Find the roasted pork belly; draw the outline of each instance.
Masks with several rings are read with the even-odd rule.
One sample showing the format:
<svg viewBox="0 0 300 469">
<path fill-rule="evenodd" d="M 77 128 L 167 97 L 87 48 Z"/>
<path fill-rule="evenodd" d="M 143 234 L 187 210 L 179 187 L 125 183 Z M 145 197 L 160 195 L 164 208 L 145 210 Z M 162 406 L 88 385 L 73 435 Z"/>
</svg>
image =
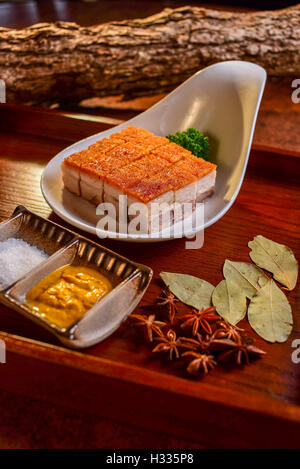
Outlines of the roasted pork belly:
<svg viewBox="0 0 300 469">
<path fill-rule="evenodd" d="M 62 164 L 62 175 L 64 186 L 73 193 L 97 205 L 102 202 L 109 202 L 114 204 L 118 210 L 119 196 L 127 196 L 128 219 L 132 220 L 137 212 L 137 206 L 133 205 L 138 203 L 145 217 L 148 231 L 158 224 L 161 229 L 166 224 L 162 221 L 164 214 L 172 204 L 179 204 L 200 202 L 214 191 L 216 172 L 215 165 L 193 155 L 187 150 L 163 137 L 157 137 L 147 130 L 131 126 L 92 145 L 87 149 L 66 158 Z M 154 206 L 156 210 L 151 210 Z"/>
</svg>

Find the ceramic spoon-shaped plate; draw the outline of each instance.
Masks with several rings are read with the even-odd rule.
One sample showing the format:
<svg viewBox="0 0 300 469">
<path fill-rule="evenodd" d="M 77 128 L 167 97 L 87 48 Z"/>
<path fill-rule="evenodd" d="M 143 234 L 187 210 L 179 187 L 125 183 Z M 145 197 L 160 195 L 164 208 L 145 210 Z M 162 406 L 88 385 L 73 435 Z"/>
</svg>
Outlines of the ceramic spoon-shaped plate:
<svg viewBox="0 0 300 469">
<path fill-rule="evenodd" d="M 214 195 L 205 201 L 204 222 L 194 228 L 195 233 L 218 221 L 232 205 L 240 189 L 246 169 L 257 115 L 266 80 L 266 73 L 264 69 L 252 63 L 241 61 L 226 61 L 210 66 L 198 72 L 154 106 L 129 121 L 75 143 L 59 153 L 49 162 L 42 175 L 41 184 L 43 195 L 51 207 L 61 218 L 80 229 L 95 234 L 101 235 L 96 229 L 97 219 L 95 206 L 63 189 L 60 171 L 60 166 L 65 157 L 73 153 L 81 151 L 97 141 L 130 125 L 134 125 L 147 129 L 156 135 L 163 136 L 191 127 L 195 127 L 209 137 L 214 161 L 217 165 L 217 175 Z M 141 242 L 166 240 L 160 233 L 157 237 L 140 234 L 123 234 L 121 240 Z M 116 232 L 106 231 L 102 236 L 113 238 L 120 237 Z"/>
</svg>

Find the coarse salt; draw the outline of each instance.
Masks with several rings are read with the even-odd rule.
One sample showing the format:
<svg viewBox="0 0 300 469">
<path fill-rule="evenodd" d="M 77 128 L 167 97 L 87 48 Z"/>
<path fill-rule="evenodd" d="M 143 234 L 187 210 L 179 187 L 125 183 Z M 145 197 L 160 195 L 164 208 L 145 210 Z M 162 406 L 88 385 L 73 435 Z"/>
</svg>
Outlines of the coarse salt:
<svg viewBox="0 0 300 469">
<path fill-rule="evenodd" d="M 21 239 L 13 238 L 8 238 L 8 239 L 0 243 L 0 284 L 2 288 L 5 288 L 19 279 L 48 257 L 46 253 L 31 245 Z"/>
</svg>

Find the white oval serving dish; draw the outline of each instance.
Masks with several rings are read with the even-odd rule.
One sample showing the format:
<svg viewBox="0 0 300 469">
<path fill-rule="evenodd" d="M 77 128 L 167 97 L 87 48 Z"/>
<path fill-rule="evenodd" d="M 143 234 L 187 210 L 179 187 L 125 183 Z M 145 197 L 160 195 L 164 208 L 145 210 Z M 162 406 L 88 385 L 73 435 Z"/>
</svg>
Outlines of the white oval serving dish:
<svg viewBox="0 0 300 469">
<path fill-rule="evenodd" d="M 77 142 L 57 154 L 46 166 L 41 179 L 41 186 L 44 197 L 55 213 L 74 226 L 87 232 L 95 234 L 97 219 L 95 206 L 63 189 L 60 171 L 61 162 L 71 154 L 82 150 L 99 140 L 121 130 L 130 125 L 135 125 L 146 129 L 162 137 L 190 127 L 195 127 L 209 137 L 214 161 L 217 165 L 217 177 L 214 195 L 205 201 L 204 222 L 195 226 L 194 233 L 206 228 L 220 219 L 229 209 L 237 197 L 245 174 L 257 116 L 266 80 L 266 73 L 263 68 L 253 63 L 242 61 L 227 61 L 212 65 L 198 72 L 186 81 L 154 106 L 130 120 L 106 131 L 99 133 Z M 122 234 L 121 239 L 118 232 L 104 231 L 102 237 L 117 238 L 127 241 L 140 242 L 151 242 L 172 239 L 160 232 L 157 236 L 143 234 Z"/>
</svg>

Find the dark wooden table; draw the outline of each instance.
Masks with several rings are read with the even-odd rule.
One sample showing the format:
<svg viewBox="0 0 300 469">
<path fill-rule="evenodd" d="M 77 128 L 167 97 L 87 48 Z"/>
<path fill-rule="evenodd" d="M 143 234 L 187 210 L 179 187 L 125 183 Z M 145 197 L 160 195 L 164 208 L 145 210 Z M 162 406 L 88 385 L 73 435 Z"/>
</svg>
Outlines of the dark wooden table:
<svg viewBox="0 0 300 469">
<path fill-rule="evenodd" d="M 52 336 L 7 308 L 0 307 L 0 338 L 5 340 L 8 351 L 7 364 L 0 366 L 3 405 L 7 416 L 9 403 L 18 402 L 28 417 L 27 405 L 40 410 L 44 416 L 50 415 L 58 429 L 65 416 L 72 423 L 76 418 L 86 433 L 69 435 L 68 428 L 59 444 L 52 427 L 49 431 L 53 439 L 47 441 L 47 431 L 42 432 L 41 441 L 21 439 L 15 422 L 14 429 L 18 446 L 52 446 L 146 447 L 159 445 L 158 434 L 166 447 L 258 447 L 299 446 L 300 419 L 299 366 L 291 361 L 291 341 L 300 337 L 300 326 L 298 310 L 299 288 L 288 294 L 294 313 L 293 333 L 285 344 L 268 344 L 258 338 L 256 344 L 267 351 L 267 356 L 245 368 L 229 371 L 220 367 L 202 380 L 191 381 L 177 368 L 149 355 L 149 351 L 125 323 L 115 334 L 103 342 L 82 352 L 74 352 L 60 346 Z M 300 259 L 299 230 L 299 183 L 300 159 L 296 156 L 253 150 L 242 189 L 233 207 L 220 221 L 206 230 L 204 247 L 199 250 L 186 250 L 182 240 L 146 245 L 104 240 L 103 244 L 135 260 L 151 266 L 154 271 L 154 279 L 145 295 L 144 302 L 150 303 L 159 292 L 158 275 L 161 270 L 176 271 L 195 275 L 216 284 L 221 280 L 224 258 L 248 261 L 247 241 L 257 234 L 262 234 L 275 240 L 289 245 Z M 18 203 L 23 203 L 36 212 L 65 224 L 53 214 L 43 198 L 39 186 L 40 176 L 44 166 L 53 155 L 73 141 L 107 128 L 111 123 L 74 118 L 55 112 L 5 105 L 0 106 L 0 220 L 8 217 Z M 98 428 L 106 421 L 108 436 L 113 427 L 121 434 L 120 440 L 98 433 L 92 439 L 87 429 L 90 422 Z M 136 433 L 140 438 L 123 437 L 128 427 L 129 435 Z M 29 425 L 28 418 L 21 419 L 23 427 Z M 250 333 L 249 326 L 245 320 L 242 325 Z M 12 409 L 15 420 L 21 414 Z M 33 416 L 35 429 L 39 425 Z M 114 426 L 114 421 L 120 421 L 120 426 Z M 24 399 L 12 394 L 23 394 Z M 44 402 L 37 405 L 36 399 Z"/>
<path fill-rule="evenodd" d="M 0 447 L 53 448 L 65 447 L 140 448 L 248 447 L 283 446 L 299 447 L 300 366 L 291 362 L 291 340 L 300 337 L 300 325 L 298 312 L 299 288 L 288 296 L 294 308 L 294 330 L 287 343 L 271 345 L 258 340 L 258 344 L 268 352 L 266 357 L 247 368 L 230 373 L 218 369 L 204 380 L 192 384 L 156 360 L 149 360 L 148 351 L 135 343 L 130 334 L 124 327 L 106 341 L 82 354 L 75 369 L 54 366 L 48 344 L 57 345 L 52 337 L 5 308 L 1 309 L 0 328 L 9 348 L 7 365 L 0 365 Z M 107 246 L 154 268 L 155 280 L 162 269 L 190 273 L 205 278 L 215 284 L 221 279 L 221 269 L 225 257 L 247 261 L 247 242 L 251 236 L 260 233 L 291 246 L 300 260 L 299 226 L 300 106 L 291 102 L 291 79 L 283 81 L 269 81 L 264 95 L 245 181 L 237 201 L 225 217 L 206 231 L 204 248 L 197 252 L 185 251 L 181 240 L 153 245 L 131 245 L 105 240 Z M 41 195 L 39 184 L 40 175 L 47 161 L 62 148 L 79 139 L 133 116 L 137 111 L 96 109 L 90 119 L 64 112 L 46 111 L 6 106 L 0 108 L 0 220 L 7 218 L 18 203 L 22 203 L 42 215 L 61 222 L 51 211 Z M 175 2 L 135 2 L 135 8 L 129 11 L 127 2 L 119 2 L 120 10 L 106 7 L 100 11 L 98 3 L 89 5 L 72 2 L 63 9 L 54 9 L 54 2 L 41 2 L 38 6 L 39 16 L 33 19 L 34 9 L 28 5 L 0 5 L 0 26 L 22 27 L 36 21 L 71 20 L 86 24 L 128 17 L 145 16 L 160 10 L 161 6 L 174 6 Z M 135 371 L 149 368 L 155 389 L 158 370 L 165 387 L 180 386 L 172 395 L 143 392 L 143 403 L 130 400 L 130 388 L 121 386 L 110 397 L 112 382 L 106 369 L 106 382 L 89 376 L 85 359 L 86 354 L 92 362 L 99 357 L 115 365 L 128 361 Z M 177 412 L 176 392 L 185 394 L 189 388 L 189 398 Z M 151 301 L 160 289 L 154 280 L 144 301 Z M 121 399 L 129 399 L 123 408 L 109 406 L 109 398 Z M 61 356 L 62 363 L 68 364 L 70 357 L 66 350 Z M 100 384 L 105 392 L 94 395 L 92 389 Z M 98 373 L 104 373 L 103 363 L 97 361 Z M 41 341 L 33 353 L 31 340 Z M 88 406 L 84 395 L 95 400 Z M 203 400 L 203 406 L 198 404 L 199 395 Z M 127 374 L 121 365 L 120 372 Z M 184 414 L 191 416 L 184 420 Z"/>
</svg>

